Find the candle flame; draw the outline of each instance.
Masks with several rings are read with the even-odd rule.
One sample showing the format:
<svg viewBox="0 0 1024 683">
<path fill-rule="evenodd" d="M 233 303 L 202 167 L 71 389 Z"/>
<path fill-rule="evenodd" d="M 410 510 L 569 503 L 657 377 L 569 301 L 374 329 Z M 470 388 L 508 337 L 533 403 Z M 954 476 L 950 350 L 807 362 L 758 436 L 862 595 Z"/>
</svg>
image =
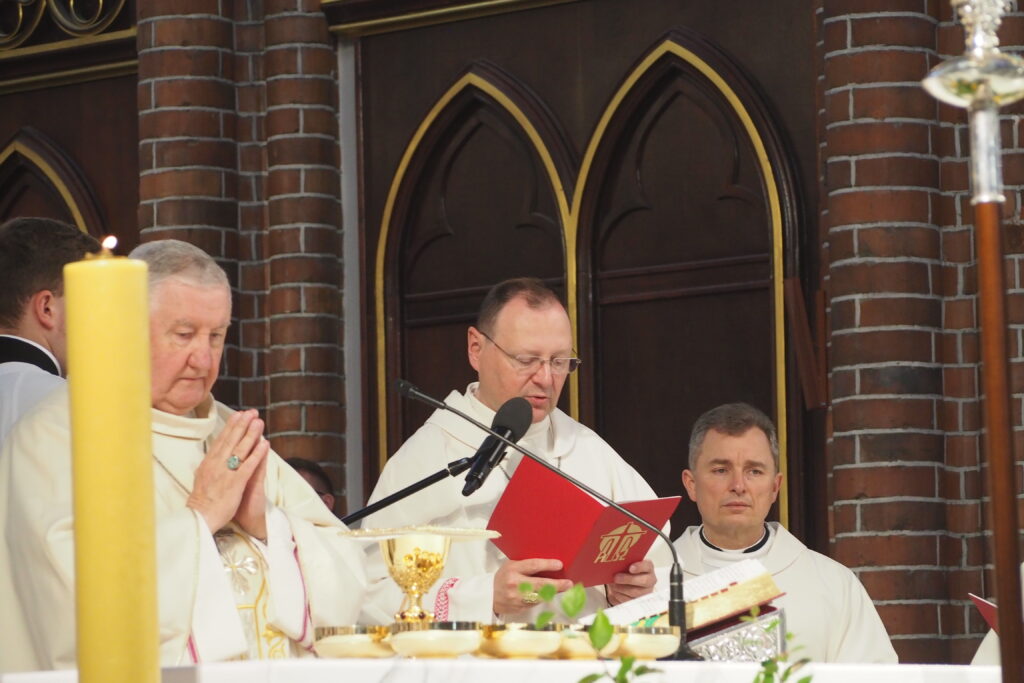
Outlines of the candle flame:
<svg viewBox="0 0 1024 683">
<path fill-rule="evenodd" d="M 101 244 L 104 249 L 111 251 L 115 248 L 118 242 L 117 238 L 113 235 L 108 235 L 102 240 Z"/>
</svg>

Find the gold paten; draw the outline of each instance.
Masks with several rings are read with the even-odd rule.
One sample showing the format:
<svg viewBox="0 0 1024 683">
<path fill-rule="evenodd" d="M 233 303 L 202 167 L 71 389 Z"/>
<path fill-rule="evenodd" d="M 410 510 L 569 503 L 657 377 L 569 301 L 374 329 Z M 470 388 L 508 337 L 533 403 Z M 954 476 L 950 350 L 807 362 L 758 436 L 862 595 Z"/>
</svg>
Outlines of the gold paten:
<svg viewBox="0 0 1024 683">
<path fill-rule="evenodd" d="M 561 644 L 563 624 L 549 624 L 538 629 L 534 624 L 518 623 L 490 624 L 482 627 L 483 639 L 480 649 L 481 654 L 501 658 L 536 658 L 554 656 Z"/>
<path fill-rule="evenodd" d="M 389 643 L 390 632 L 388 626 L 368 625 L 352 625 L 353 626 L 318 627 L 315 631 L 314 649 L 320 657 L 343 658 L 380 658 L 393 656 L 394 653 Z"/>
<path fill-rule="evenodd" d="M 410 657 L 435 658 L 445 658 L 474 653 L 479 649 L 482 638 L 479 622 L 400 622 L 390 625 L 390 641 L 392 649 L 399 655 Z"/>
<path fill-rule="evenodd" d="M 679 646 L 680 636 L 679 626 L 665 627 L 615 626 L 615 633 L 622 637 L 618 647 L 612 655 L 618 657 L 633 657 L 639 659 L 652 660 L 668 656 L 676 652 Z"/>
</svg>

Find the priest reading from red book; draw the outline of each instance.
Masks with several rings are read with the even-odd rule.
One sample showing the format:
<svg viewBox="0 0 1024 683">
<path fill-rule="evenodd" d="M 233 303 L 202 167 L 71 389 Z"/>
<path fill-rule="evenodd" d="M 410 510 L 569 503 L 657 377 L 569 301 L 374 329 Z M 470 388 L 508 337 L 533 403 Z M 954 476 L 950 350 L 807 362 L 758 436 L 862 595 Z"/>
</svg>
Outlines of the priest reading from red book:
<svg viewBox="0 0 1024 683">
<path fill-rule="evenodd" d="M 467 359 L 480 378 L 463 392 L 453 391 L 443 401 L 485 424 L 492 424 L 496 410 L 513 397 L 521 396 L 531 404 L 533 422 L 519 444 L 616 501 L 655 499 L 652 487 L 599 436 L 555 407 L 568 375 L 578 367 L 568 315 L 557 295 L 538 279 L 520 278 L 500 283 L 487 292 L 475 325 L 467 329 Z M 547 577 L 562 570 L 562 562 L 551 557 L 533 557 L 512 561 L 491 542 L 453 543 L 444 573 L 423 602 L 438 620 L 493 621 L 496 617 L 519 622 L 535 618 L 537 595 L 520 593 L 519 583 L 530 582 L 536 589 L 550 583 L 562 592 L 573 585 L 569 579 Z M 366 529 L 428 524 L 456 528 L 485 528 L 498 501 L 523 458 L 511 449 L 478 490 L 464 498 L 462 478 L 448 478 L 366 518 L 361 525 Z M 371 496 L 371 503 L 399 490 L 461 458 L 474 455 L 487 435 L 451 412 L 437 410 L 389 460 Z M 646 558 L 629 564 L 606 584 L 588 589 L 588 611 L 650 593 L 655 584 L 654 566 L 669 566 L 672 557 L 663 543 L 655 542 Z M 388 621 L 403 597 L 387 573 L 376 547 L 368 548 L 368 570 L 373 605 L 380 610 L 373 618 Z M 560 520 L 552 517 L 550 525 L 557 526 Z"/>
</svg>

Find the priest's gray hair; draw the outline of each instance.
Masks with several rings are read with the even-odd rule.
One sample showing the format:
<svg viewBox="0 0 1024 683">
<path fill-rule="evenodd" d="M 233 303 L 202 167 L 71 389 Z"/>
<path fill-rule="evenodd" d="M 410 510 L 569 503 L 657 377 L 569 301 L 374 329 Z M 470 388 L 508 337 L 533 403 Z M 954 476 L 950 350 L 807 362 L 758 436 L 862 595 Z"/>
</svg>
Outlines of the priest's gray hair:
<svg viewBox="0 0 1024 683">
<path fill-rule="evenodd" d="M 770 418 L 758 408 L 746 403 L 739 402 L 721 405 L 706 412 L 697 419 L 692 430 L 689 443 L 688 466 L 690 470 L 694 470 L 708 431 L 714 431 L 730 436 L 737 437 L 742 435 L 752 428 L 759 428 L 767 437 L 776 471 L 779 472 L 779 447 L 776 429 Z"/>
<path fill-rule="evenodd" d="M 130 258 L 138 259 L 147 263 L 149 272 L 148 276 L 150 296 L 163 281 L 172 278 L 177 278 L 202 287 L 223 287 L 230 291 L 230 285 L 226 273 L 214 259 L 197 247 L 184 241 L 172 239 L 164 239 L 141 244 L 129 253 Z"/>
</svg>

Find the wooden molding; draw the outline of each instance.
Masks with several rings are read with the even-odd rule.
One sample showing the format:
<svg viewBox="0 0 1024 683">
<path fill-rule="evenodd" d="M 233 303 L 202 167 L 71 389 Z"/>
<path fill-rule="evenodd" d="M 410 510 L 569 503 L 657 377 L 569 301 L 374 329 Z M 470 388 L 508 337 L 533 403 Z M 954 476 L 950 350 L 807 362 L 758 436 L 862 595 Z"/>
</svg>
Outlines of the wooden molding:
<svg viewBox="0 0 1024 683">
<path fill-rule="evenodd" d="M 383 33 L 470 19 L 490 15 L 574 2 L 579 0 L 480 0 L 470 1 L 434 0 L 322 0 L 321 6 L 327 17 L 331 33 L 354 36 Z"/>
</svg>

